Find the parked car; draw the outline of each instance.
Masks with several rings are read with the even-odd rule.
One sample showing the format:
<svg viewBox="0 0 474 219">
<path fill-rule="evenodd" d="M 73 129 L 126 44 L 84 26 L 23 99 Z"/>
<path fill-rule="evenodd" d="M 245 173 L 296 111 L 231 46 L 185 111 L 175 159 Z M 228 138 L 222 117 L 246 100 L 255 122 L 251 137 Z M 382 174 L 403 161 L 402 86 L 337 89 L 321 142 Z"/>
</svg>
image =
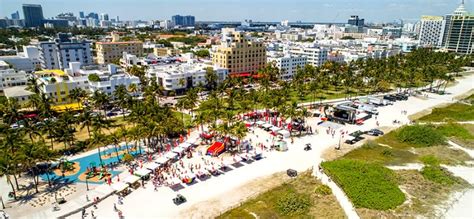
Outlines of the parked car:
<svg viewBox="0 0 474 219">
<path fill-rule="evenodd" d="M 397 99 L 394 95 L 393 95 L 386 95 L 382 98 L 386 100 L 393 101 L 393 102 L 398 100 Z"/>
<path fill-rule="evenodd" d="M 372 129 L 368 131 L 365 133 L 372 136 L 377 136 L 384 135 L 384 132 L 378 129 Z"/>
<path fill-rule="evenodd" d="M 359 131 L 356 131 L 352 133 L 349 134 L 349 136 L 356 137 L 360 136 L 364 134 L 362 131 L 358 130 Z"/>
<path fill-rule="evenodd" d="M 408 100 L 408 96 L 404 94 L 398 93 L 400 94 L 396 94 L 395 97 L 399 100 Z"/>
<path fill-rule="evenodd" d="M 359 141 L 364 139 L 363 137 L 359 136 L 356 137 L 350 136 L 345 140 L 345 143 L 350 144 L 351 144 L 351 145 L 356 143 L 359 142 Z"/>
</svg>

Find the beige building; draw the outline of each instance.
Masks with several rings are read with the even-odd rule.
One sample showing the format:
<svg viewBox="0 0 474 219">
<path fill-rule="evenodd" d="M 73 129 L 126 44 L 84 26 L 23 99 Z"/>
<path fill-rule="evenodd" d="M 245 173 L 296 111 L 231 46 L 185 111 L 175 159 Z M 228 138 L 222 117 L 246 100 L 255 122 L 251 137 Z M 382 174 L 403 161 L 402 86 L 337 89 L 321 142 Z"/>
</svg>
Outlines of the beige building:
<svg viewBox="0 0 474 219">
<path fill-rule="evenodd" d="M 153 51 L 154 55 L 159 56 L 175 56 L 181 53 L 179 49 L 170 48 L 166 47 L 156 47 L 158 48 L 153 48 Z"/>
<path fill-rule="evenodd" d="M 222 28 L 222 35 L 221 44 L 212 48 L 211 52 L 212 62 L 216 65 L 228 69 L 230 74 L 239 74 L 256 73 L 259 69 L 264 67 L 266 63 L 266 49 L 263 42 L 254 41 L 242 32 L 238 32 L 231 28 Z"/>
<path fill-rule="evenodd" d="M 124 52 L 138 56 L 142 56 L 143 52 L 143 43 L 139 41 L 130 41 L 126 42 L 96 42 L 97 60 L 98 64 L 107 64 L 113 62 L 113 61 L 121 58 Z"/>
</svg>

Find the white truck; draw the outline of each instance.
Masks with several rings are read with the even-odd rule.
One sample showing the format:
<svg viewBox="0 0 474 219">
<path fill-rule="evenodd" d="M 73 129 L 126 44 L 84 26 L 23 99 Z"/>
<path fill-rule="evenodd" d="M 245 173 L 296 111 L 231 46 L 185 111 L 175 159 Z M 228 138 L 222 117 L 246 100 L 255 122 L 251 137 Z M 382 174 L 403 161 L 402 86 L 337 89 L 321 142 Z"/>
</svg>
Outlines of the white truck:
<svg viewBox="0 0 474 219">
<path fill-rule="evenodd" d="M 375 97 L 369 97 L 368 100 L 370 104 L 373 104 L 377 106 L 385 106 L 390 104 L 388 100 L 383 99 Z"/>
</svg>

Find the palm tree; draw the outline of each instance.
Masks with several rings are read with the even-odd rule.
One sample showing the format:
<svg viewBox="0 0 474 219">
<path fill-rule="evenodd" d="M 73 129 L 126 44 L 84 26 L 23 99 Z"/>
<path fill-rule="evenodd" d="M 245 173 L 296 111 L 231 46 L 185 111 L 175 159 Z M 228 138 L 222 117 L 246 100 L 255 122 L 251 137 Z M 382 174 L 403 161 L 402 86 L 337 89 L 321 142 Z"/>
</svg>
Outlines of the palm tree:
<svg viewBox="0 0 474 219">
<path fill-rule="evenodd" d="M 206 67 L 206 72 L 205 76 L 206 82 L 206 88 L 209 90 L 214 90 L 217 84 L 218 77 L 216 73 L 212 67 L 208 67 L 207 69 Z"/>
<path fill-rule="evenodd" d="M 91 98 L 94 107 L 98 110 L 102 110 L 104 114 L 105 117 L 106 115 L 106 108 L 109 104 L 110 103 L 110 99 L 108 95 L 98 90 L 96 90 L 93 94 Z"/>
<path fill-rule="evenodd" d="M 82 102 L 83 99 L 87 97 L 87 92 L 81 88 L 75 88 L 70 91 L 69 92 L 68 98 L 73 101 L 76 102 Z"/>
<path fill-rule="evenodd" d="M 90 127 L 92 126 L 94 119 L 94 114 L 89 106 L 87 106 L 86 108 L 85 106 L 83 113 L 80 114 L 79 118 L 78 118 L 81 125 L 80 129 L 87 128 L 88 135 L 89 139 L 91 138 L 91 134 Z"/>
</svg>

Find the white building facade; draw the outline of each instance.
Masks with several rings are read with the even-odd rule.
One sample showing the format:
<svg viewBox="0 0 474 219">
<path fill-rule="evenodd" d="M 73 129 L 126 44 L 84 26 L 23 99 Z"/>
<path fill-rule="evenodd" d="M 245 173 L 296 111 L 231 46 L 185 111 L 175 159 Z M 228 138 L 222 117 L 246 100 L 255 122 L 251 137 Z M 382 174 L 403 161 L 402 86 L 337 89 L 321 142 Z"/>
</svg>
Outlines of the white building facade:
<svg viewBox="0 0 474 219">
<path fill-rule="evenodd" d="M 53 42 L 43 42 L 39 43 L 41 64 L 43 69 L 66 69 L 69 65 L 70 62 L 79 62 L 83 65 L 89 65 L 93 64 L 93 59 L 89 41 L 72 39 L 70 34 L 62 34 L 60 33 L 58 38 Z"/>
<path fill-rule="evenodd" d="M 328 49 L 322 47 L 318 47 L 312 46 L 313 47 L 297 46 L 293 46 L 289 48 L 289 53 L 293 56 L 299 56 L 306 57 L 307 59 L 307 63 L 312 65 L 315 66 L 320 66 L 325 63 L 328 59 Z"/>
<path fill-rule="evenodd" d="M 285 80 L 292 79 L 295 74 L 296 74 L 298 67 L 303 68 L 307 63 L 307 58 L 303 56 L 295 56 L 285 55 L 287 56 L 279 55 L 273 55 L 275 56 L 267 57 L 267 63 L 270 63 L 280 70 L 280 75 L 281 79 Z"/>
<path fill-rule="evenodd" d="M 200 86 L 204 86 L 207 84 L 206 77 L 207 68 L 212 68 L 217 76 L 217 83 L 220 83 L 226 79 L 229 73 L 227 69 L 215 66 L 209 64 L 199 63 L 187 63 L 183 64 L 179 64 L 163 65 L 151 66 L 147 71 L 146 77 L 151 78 L 155 78 L 158 84 L 163 87 L 165 94 L 169 94 L 170 91 L 173 91 L 177 93 L 180 93 L 190 88 Z"/>
<path fill-rule="evenodd" d="M 446 23 L 446 22 L 442 16 L 422 16 L 421 21 L 420 27 L 419 38 L 418 39 L 421 46 L 429 46 L 436 47 L 441 46 L 443 40 L 443 36 Z"/>
</svg>

